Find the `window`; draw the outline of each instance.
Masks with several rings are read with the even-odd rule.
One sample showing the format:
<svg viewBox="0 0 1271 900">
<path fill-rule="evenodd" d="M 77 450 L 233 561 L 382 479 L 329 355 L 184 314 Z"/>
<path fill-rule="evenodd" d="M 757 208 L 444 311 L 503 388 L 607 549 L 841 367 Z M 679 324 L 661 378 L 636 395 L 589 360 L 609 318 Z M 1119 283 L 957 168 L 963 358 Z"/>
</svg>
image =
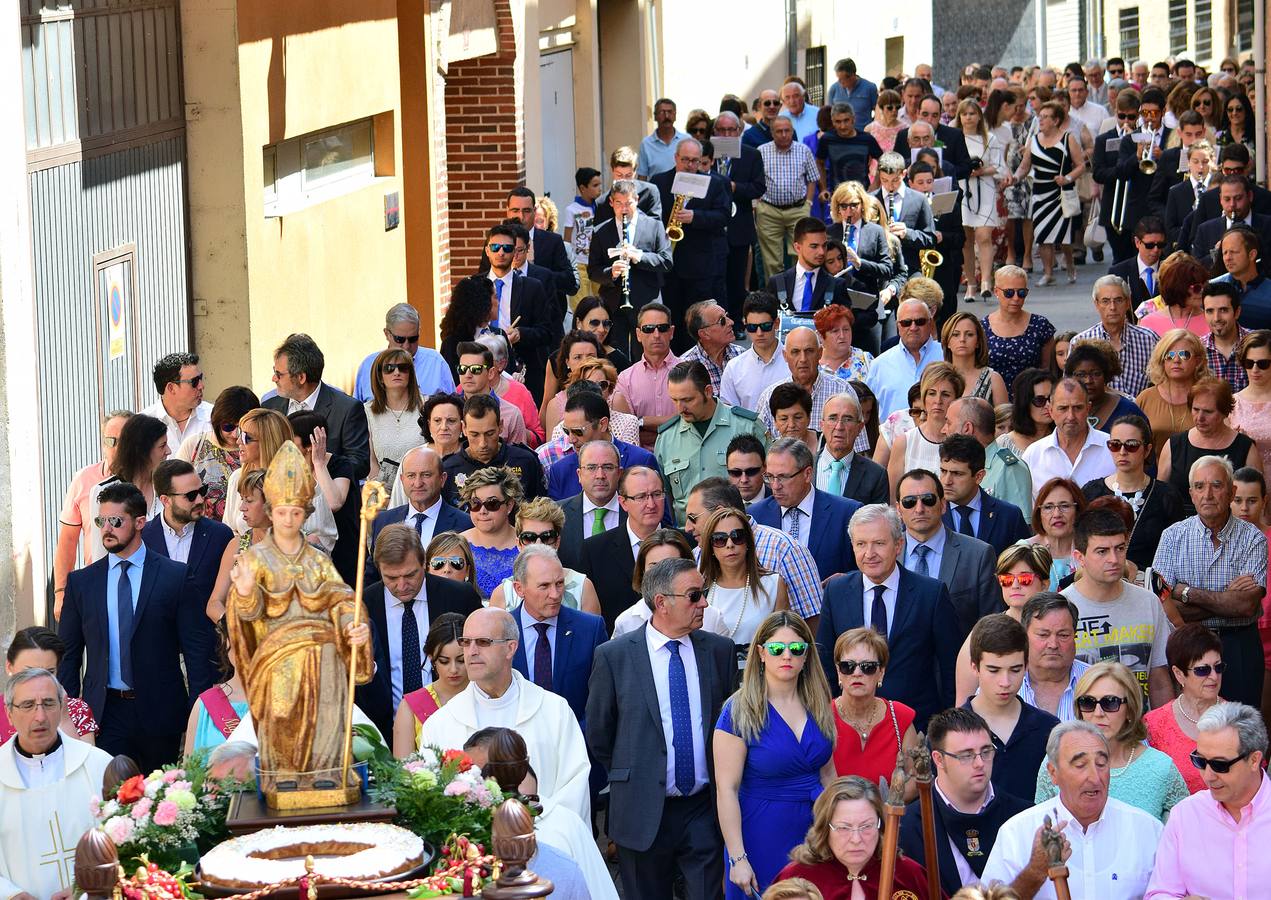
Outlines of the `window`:
<svg viewBox="0 0 1271 900">
<path fill-rule="evenodd" d="M 280 216 L 358 189 L 374 180 L 376 176 L 374 145 L 375 126 L 372 119 L 364 119 L 268 146 L 263 149 L 263 183 L 266 216 Z"/>
<path fill-rule="evenodd" d="M 805 58 L 805 79 L 807 86 L 807 103 L 817 107 L 825 104 L 825 68 L 826 50 L 824 46 L 807 48 Z"/>
<path fill-rule="evenodd" d="M 1176 56 L 1187 52 L 1187 0 L 1169 0 L 1169 53 Z"/>
<path fill-rule="evenodd" d="M 1254 0 L 1237 0 L 1236 13 L 1235 46 L 1236 51 L 1241 53 L 1251 51 L 1253 46 L 1252 41 L 1254 30 Z"/>
<path fill-rule="evenodd" d="M 1119 12 L 1119 31 L 1120 55 L 1128 60 L 1134 60 L 1140 56 L 1139 10 L 1137 6 L 1121 8 Z"/>
<path fill-rule="evenodd" d="M 1197 60 L 1205 60 L 1212 56 L 1213 50 L 1212 43 L 1212 0 L 1194 0 L 1194 47 L 1193 52 Z"/>
</svg>

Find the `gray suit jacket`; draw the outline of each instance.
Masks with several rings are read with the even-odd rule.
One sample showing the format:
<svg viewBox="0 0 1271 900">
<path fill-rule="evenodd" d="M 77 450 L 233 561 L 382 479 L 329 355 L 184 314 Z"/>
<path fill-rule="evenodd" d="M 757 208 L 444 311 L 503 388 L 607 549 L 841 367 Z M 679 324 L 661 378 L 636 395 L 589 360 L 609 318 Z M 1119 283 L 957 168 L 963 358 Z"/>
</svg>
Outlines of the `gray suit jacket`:
<svg viewBox="0 0 1271 900">
<path fill-rule="evenodd" d="M 978 620 L 986 615 L 1006 611 L 995 573 L 995 555 L 990 544 L 945 528 L 945 544 L 940 567 L 939 578 L 947 587 L 961 627 L 964 639 Z"/>
<path fill-rule="evenodd" d="M 637 851 L 649 850 L 658 832 L 666 798 L 666 772 L 668 754 L 646 638 L 647 625 L 597 647 L 589 684 L 585 732 L 588 745 L 595 760 L 607 769 L 610 792 L 608 820 L 609 835 L 617 845 Z M 736 663 L 733 645 L 728 639 L 699 629 L 690 635 L 697 666 L 702 715 L 701 732 L 694 738 L 703 742 L 709 776 L 713 780 L 711 739 L 722 706 L 732 690 Z"/>
</svg>

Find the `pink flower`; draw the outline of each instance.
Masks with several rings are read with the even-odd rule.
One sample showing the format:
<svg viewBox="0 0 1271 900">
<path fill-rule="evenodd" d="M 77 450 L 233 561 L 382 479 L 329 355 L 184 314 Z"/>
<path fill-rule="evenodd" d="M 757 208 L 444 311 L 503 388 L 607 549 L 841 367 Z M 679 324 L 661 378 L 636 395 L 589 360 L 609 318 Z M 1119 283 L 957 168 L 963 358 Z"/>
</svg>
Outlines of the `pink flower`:
<svg viewBox="0 0 1271 900">
<path fill-rule="evenodd" d="M 130 812 L 131 817 L 135 820 L 140 820 L 146 817 L 150 812 L 154 802 L 150 799 L 144 797 L 135 804 Z"/>
<path fill-rule="evenodd" d="M 118 845 L 126 844 L 134 832 L 134 826 L 132 820 L 122 816 L 117 816 L 110 819 L 103 825 L 103 829 L 110 838 Z"/>
<path fill-rule="evenodd" d="M 183 790 L 188 791 L 192 789 L 192 783 L 187 780 L 175 780 L 169 783 L 169 790 Z"/>
<path fill-rule="evenodd" d="M 154 821 L 156 825 L 163 827 L 171 826 L 175 823 L 179 814 L 179 807 L 174 803 L 166 800 L 159 803 L 154 815 Z"/>
<path fill-rule="evenodd" d="M 456 780 L 446 785 L 443 792 L 445 796 L 461 796 L 466 794 L 468 787 L 461 782 Z"/>
<path fill-rule="evenodd" d="M 177 769 L 164 771 L 163 777 L 164 783 L 171 784 L 184 775 L 184 771 Z"/>
<path fill-rule="evenodd" d="M 90 813 L 95 818 L 100 818 L 102 806 L 101 799 L 96 797 L 93 797 L 90 802 Z"/>
</svg>

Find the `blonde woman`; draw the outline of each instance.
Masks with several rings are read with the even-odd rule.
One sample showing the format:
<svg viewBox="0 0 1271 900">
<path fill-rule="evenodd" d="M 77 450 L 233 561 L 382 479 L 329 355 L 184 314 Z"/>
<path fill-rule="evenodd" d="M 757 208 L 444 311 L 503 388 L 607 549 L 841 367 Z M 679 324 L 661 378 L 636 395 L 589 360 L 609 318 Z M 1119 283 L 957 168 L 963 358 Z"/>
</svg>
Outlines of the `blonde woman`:
<svg viewBox="0 0 1271 900">
<path fill-rule="evenodd" d="M 639 419 L 630 412 L 629 405 L 621 392 L 617 391 L 617 369 L 608 359 L 587 356 L 572 367 L 565 387 L 547 404 L 544 425 L 550 440 L 563 436 L 563 422 L 566 389 L 579 381 L 591 381 L 599 385 L 603 396 L 610 406 L 610 431 L 614 437 L 627 443 L 639 444 Z"/>
<path fill-rule="evenodd" d="M 560 539 L 565 526 L 565 514 L 556 502 L 545 496 L 521 503 L 517 508 L 515 526 L 520 550 L 538 543 L 559 551 Z M 600 616 L 601 610 L 593 583 L 582 573 L 564 566 L 564 605 Z M 490 606 L 515 610 L 520 604 L 522 599 L 515 593 L 512 576 L 508 576 L 490 596 Z"/>
<path fill-rule="evenodd" d="M 281 446 L 288 441 L 294 441 L 295 435 L 290 423 L 282 413 L 264 408 L 259 408 L 249 412 L 238 421 L 238 439 L 240 468 L 231 474 L 227 483 L 224 522 L 232 528 L 236 534 L 242 535 L 249 527 L 241 512 L 241 496 L 238 489 L 239 480 L 248 472 L 266 469 Z"/>
<path fill-rule="evenodd" d="M 1147 365 L 1147 375 L 1152 384 L 1135 398 L 1135 402 L 1145 415 L 1151 427 L 1158 456 L 1174 435 L 1185 433 L 1195 425 L 1189 400 L 1192 389 L 1199 380 L 1210 376 L 1205 349 L 1197 336 L 1184 328 L 1175 328 L 1165 332 L 1153 349 Z"/>
<path fill-rule="evenodd" d="M 786 862 L 790 851 L 812 824 L 813 797 L 834 780 L 833 753 L 835 730 L 828 685 L 818 657 L 812 632 L 802 617 L 785 609 L 766 616 L 751 639 L 740 688 L 726 701 L 715 727 L 713 744 L 717 812 L 728 860 L 726 894 L 727 900 L 743 900 L 769 887 Z"/>
<path fill-rule="evenodd" d="M 557 231 L 559 216 L 557 206 L 550 197 L 544 196 L 538 199 L 535 208 L 535 228 L 553 232 Z"/>
<path fill-rule="evenodd" d="M 949 317 L 941 329 L 940 340 L 944 348 L 945 359 L 963 378 L 967 386 L 963 396 L 981 398 L 996 405 L 1008 402 L 1008 393 L 1003 377 L 989 366 L 989 354 L 986 335 L 983 326 L 975 315 L 965 312 L 958 312 Z"/>
<path fill-rule="evenodd" d="M 913 428 L 897 436 L 890 446 L 880 441 L 873 460 L 887 469 L 890 484 L 894 489 L 903 473 L 919 467 L 937 474 L 940 470 L 939 451 L 949 406 L 964 395 L 966 385 L 961 375 L 948 362 L 930 363 L 923 371 L 919 384 L 918 404 L 922 412 L 922 421 Z"/>
<path fill-rule="evenodd" d="M 999 140 L 989 131 L 984 114 L 976 100 L 967 98 L 958 105 L 956 124 L 964 136 L 973 169 L 962 180 L 963 189 L 962 214 L 966 239 L 963 247 L 964 269 L 968 286 L 966 300 L 975 300 L 974 286 L 977 263 L 981 298 L 987 301 L 991 296 L 994 250 L 991 232 L 1002 224 L 997 209 L 998 184 L 1003 180 L 1004 150 Z"/>
<path fill-rule="evenodd" d="M 858 182 L 848 181 L 838 185 L 831 196 L 830 209 L 832 223 L 827 230 L 827 239 L 838 241 L 845 247 L 844 260 L 851 274 L 864 282 L 871 291 L 881 290 L 893 276 L 893 264 L 887 232 L 877 221 L 866 221 L 865 214 L 872 201 L 865 187 Z"/>
</svg>

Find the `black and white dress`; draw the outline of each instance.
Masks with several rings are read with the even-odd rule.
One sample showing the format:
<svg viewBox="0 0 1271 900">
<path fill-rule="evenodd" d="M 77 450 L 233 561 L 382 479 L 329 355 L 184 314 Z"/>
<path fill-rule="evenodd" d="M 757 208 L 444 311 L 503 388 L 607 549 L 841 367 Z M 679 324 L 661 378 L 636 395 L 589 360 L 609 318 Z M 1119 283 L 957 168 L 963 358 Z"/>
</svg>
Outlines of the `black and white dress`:
<svg viewBox="0 0 1271 900">
<path fill-rule="evenodd" d="M 1060 142 L 1052 147 L 1044 147 L 1040 141 L 1040 133 L 1033 136 L 1030 143 L 1032 186 L 1031 216 L 1033 221 L 1034 239 L 1037 244 L 1068 244 L 1072 242 L 1072 232 L 1073 220 L 1065 217 L 1062 210 L 1060 193 L 1062 188 L 1053 180 L 1056 176 L 1069 174 L 1073 168 L 1071 156 L 1067 149 L 1068 136 L 1065 131 Z"/>
</svg>

